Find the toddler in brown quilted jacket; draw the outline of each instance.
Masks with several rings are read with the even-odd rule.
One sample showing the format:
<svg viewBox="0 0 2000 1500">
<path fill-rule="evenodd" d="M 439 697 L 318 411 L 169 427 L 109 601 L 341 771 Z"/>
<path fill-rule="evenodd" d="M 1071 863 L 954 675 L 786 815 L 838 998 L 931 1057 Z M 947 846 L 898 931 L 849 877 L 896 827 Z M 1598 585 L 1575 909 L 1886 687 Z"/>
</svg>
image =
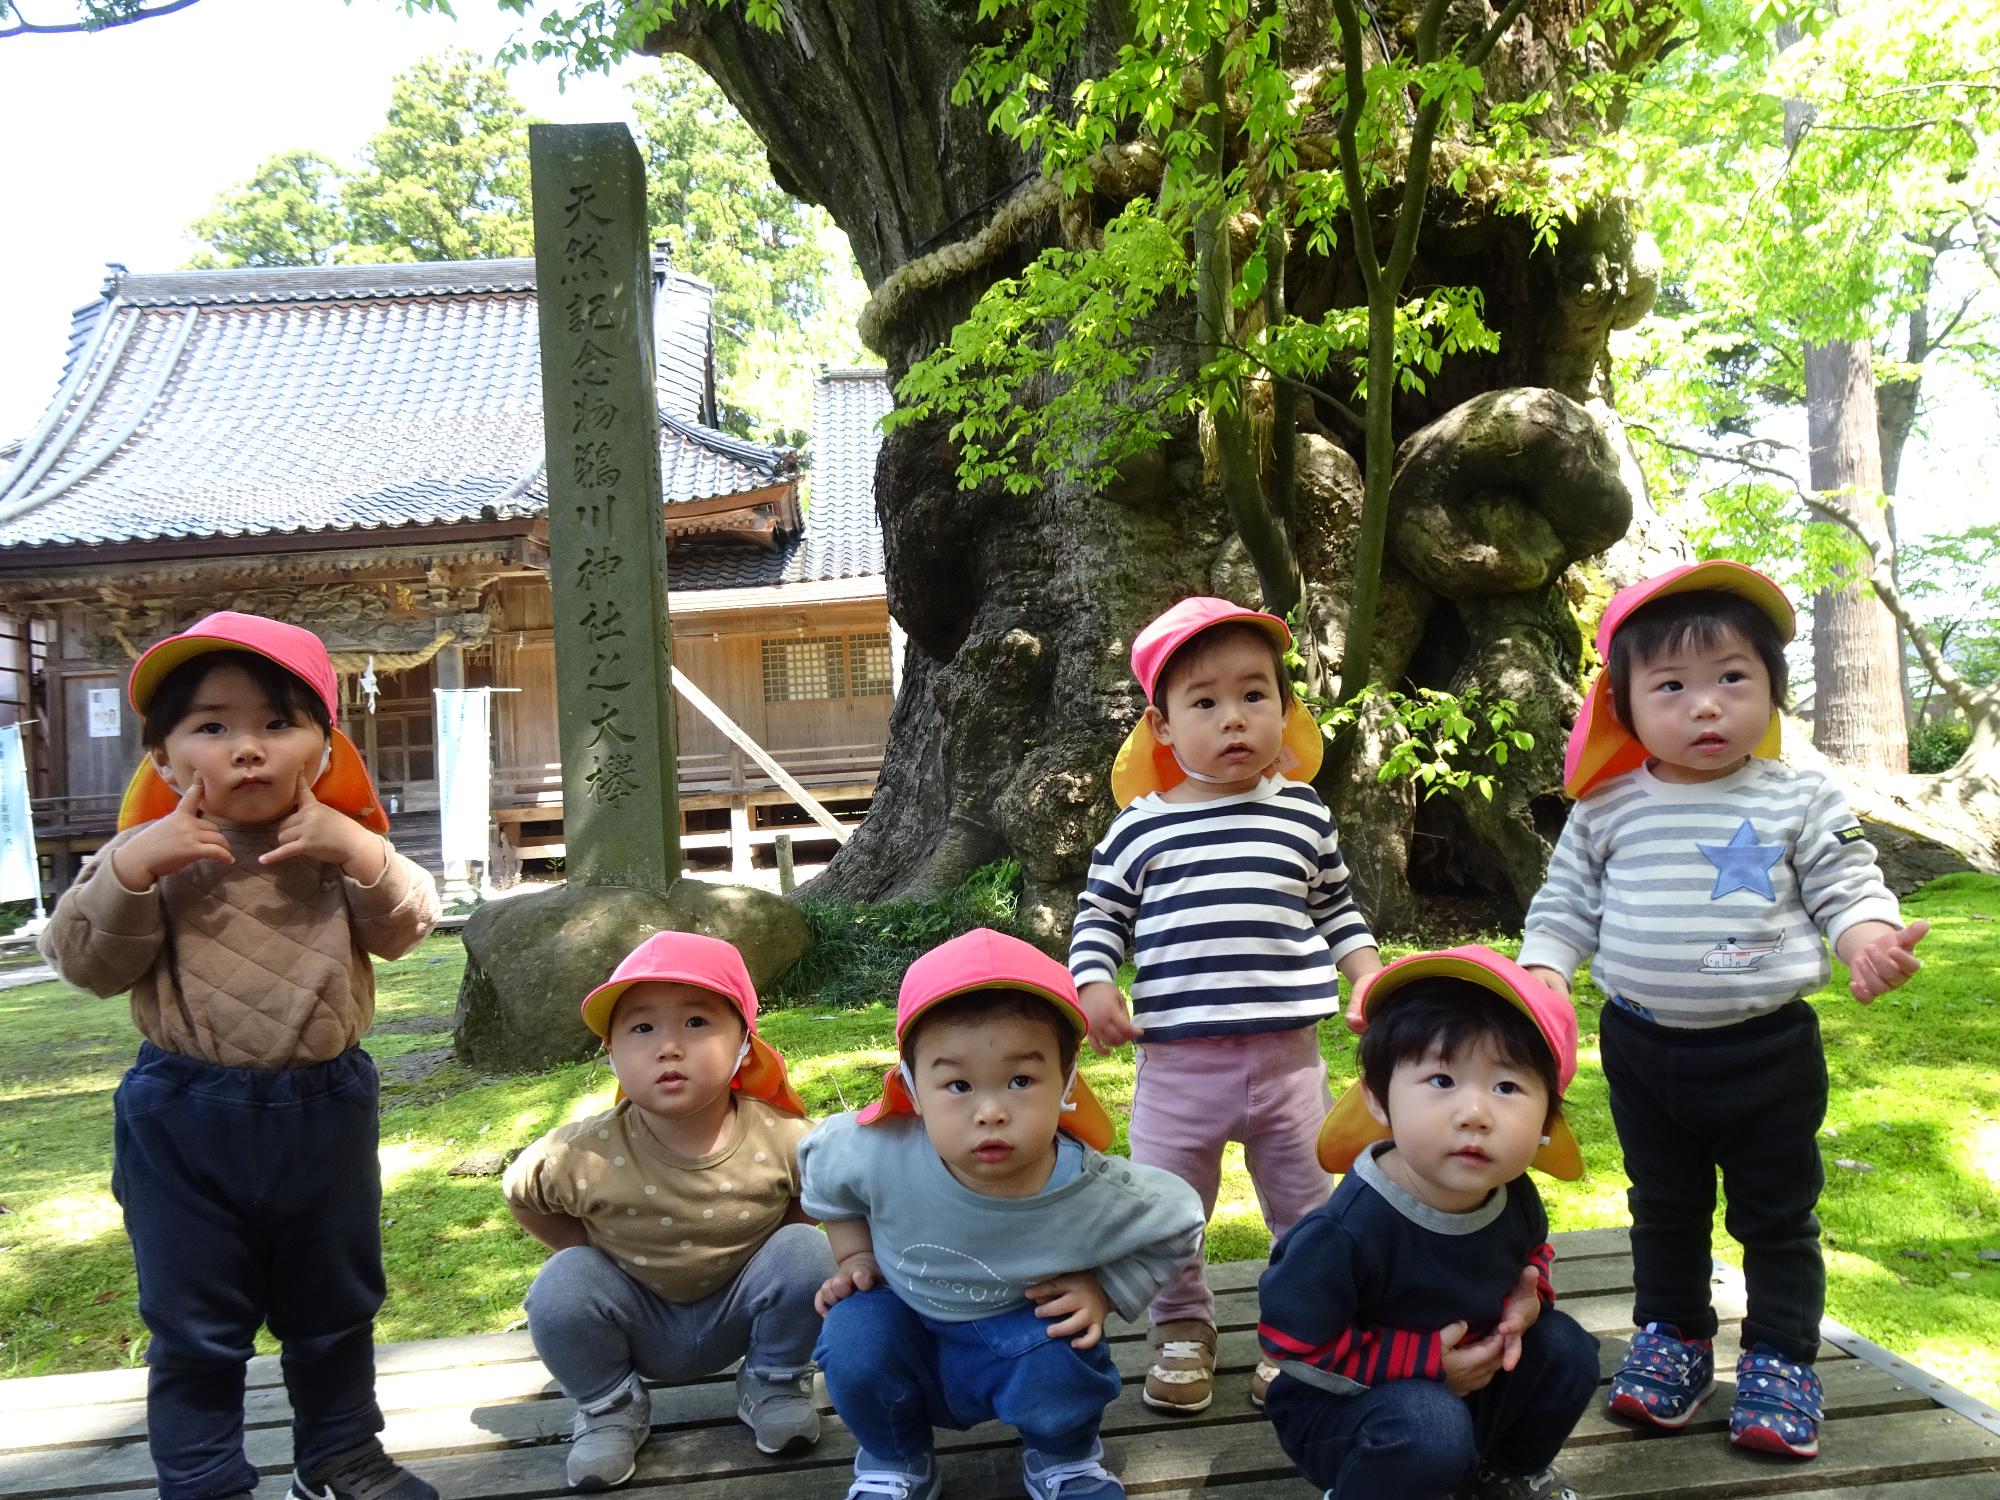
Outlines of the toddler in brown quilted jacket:
<svg viewBox="0 0 2000 1500">
<path fill-rule="evenodd" d="M 399 957 L 429 932 L 440 911 L 433 879 L 386 842 L 387 821 L 356 749 L 335 726 L 338 688 L 324 644 L 309 631 L 254 615 L 220 611 L 150 648 L 134 666 L 129 687 L 148 751 L 126 794 L 118 831 L 59 901 L 40 948 L 66 981 L 100 996 L 128 992 L 142 1047 L 116 1092 L 113 1185 L 137 1259 L 141 1313 L 150 1331 L 147 1431 L 162 1500 L 248 1500 L 259 1480 L 243 1449 L 244 1370 L 261 1323 L 281 1339 L 296 1458 L 290 1500 L 436 1500 L 436 1491 L 385 1454 L 374 1387 L 373 1318 L 383 1298 L 376 1068 L 358 1044 L 375 1011 L 371 955 Z"/>
</svg>

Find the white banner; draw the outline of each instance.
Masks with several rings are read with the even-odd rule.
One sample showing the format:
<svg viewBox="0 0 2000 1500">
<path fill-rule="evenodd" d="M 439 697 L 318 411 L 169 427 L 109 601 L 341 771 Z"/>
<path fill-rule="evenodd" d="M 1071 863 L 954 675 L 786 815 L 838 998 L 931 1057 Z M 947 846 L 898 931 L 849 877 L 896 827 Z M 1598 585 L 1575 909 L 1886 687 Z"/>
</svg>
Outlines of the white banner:
<svg viewBox="0 0 2000 1500">
<path fill-rule="evenodd" d="M 439 689 L 434 688 L 441 830 L 441 860 L 446 866 L 469 861 L 483 865 L 489 860 L 490 785 L 489 713 L 490 693 L 487 689 Z"/>
<path fill-rule="evenodd" d="M 34 900 L 39 908 L 40 886 L 39 870 L 34 841 L 26 759 L 21 728 L 18 724 L 0 727 L 0 901 Z"/>
</svg>

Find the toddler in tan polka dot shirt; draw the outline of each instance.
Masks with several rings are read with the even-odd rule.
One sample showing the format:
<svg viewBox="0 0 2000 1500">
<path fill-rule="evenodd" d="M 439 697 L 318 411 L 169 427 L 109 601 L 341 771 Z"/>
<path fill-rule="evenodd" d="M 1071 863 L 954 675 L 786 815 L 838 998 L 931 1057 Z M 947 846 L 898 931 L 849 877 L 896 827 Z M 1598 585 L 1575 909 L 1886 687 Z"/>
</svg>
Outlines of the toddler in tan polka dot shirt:
<svg viewBox="0 0 2000 1500">
<path fill-rule="evenodd" d="M 744 1361 L 737 1377 L 738 1413 L 766 1454 L 797 1450 L 818 1439 L 819 1419 L 811 1399 L 811 1351 L 820 1326 L 812 1296 L 834 1267 L 824 1234 L 799 1209 L 798 1143 L 809 1127 L 777 1053 L 755 1033 L 756 997 L 738 951 L 720 939 L 662 932 L 641 945 L 583 1003 L 584 1020 L 604 1041 L 621 1095 L 611 1111 L 552 1130 L 524 1152 L 505 1176 L 506 1201 L 518 1222 L 553 1250 L 526 1297 L 530 1334 L 544 1363 L 578 1407 L 566 1475 L 574 1488 L 604 1489 L 631 1478 L 651 1426 L 646 1380 L 682 1383 Z"/>
</svg>

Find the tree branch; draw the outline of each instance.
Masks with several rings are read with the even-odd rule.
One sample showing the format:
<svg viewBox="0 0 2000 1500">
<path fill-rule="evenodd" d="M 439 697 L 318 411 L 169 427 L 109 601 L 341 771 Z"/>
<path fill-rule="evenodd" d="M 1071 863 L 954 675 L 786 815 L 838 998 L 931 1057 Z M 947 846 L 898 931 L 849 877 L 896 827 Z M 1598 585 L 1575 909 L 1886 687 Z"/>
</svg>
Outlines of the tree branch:
<svg viewBox="0 0 2000 1500">
<path fill-rule="evenodd" d="M 1289 614 L 1303 596 L 1303 580 L 1289 531 L 1264 492 L 1243 382 L 1233 377 L 1219 381 L 1211 392 L 1209 408 L 1222 493 L 1234 527 L 1256 569 L 1266 608 L 1281 616 Z M 1202 200 L 1194 233 L 1197 263 L 1197 321 L 1205 364 L 1235 342 L 1231 299 L 1235 272 L 1229 231 L 1223 216 L 1218 187 Z M 1219 40 L 1211 40 L 1202 61 L 1203 113 L 1201 123 L 1204 166 L 1218 186 L 1224 175 L 1224 135 L 1227 99 L 1222 74 L 1224 49 Z"/>
<path fill-rule="evenodd" d="M 18 23 L 0 29 L 0 40 L 31 34 L 40 35 L 94 33 L 164 16 L 190 7 L 199 0 L 176 0 L 151 8 L 139 8 L 128 12 L 66 23 L 38 24 L 30 22 L 11 1 L 9 6 Z"/>
<path fill-rule="evenodd" d="M 1821 492 L 1809 500 L 1814 510 L 1849 531 L 1865 546 L 1875 566 L 1868 580 L 1878 598 L 1899 624 L 1935 683 L 1969 720 L 1979 716 L 1982 696 L 1949 665 L 1920 621 L 1909 611 L 1894 580 L 1895 560 L 1893 547 L 1883 538 L 1870 536 L 1860 521 L 1837 496 Z"/>
</svg>

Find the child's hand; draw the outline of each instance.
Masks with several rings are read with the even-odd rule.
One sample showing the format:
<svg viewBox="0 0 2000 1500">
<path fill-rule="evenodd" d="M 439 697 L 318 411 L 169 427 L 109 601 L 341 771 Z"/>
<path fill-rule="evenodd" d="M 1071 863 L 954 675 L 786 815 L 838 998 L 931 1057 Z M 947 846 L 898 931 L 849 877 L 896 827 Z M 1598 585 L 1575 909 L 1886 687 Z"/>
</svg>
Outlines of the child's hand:
<svg viewBox="0 0 2000 1500">
<path fill-rule="evenodd" d="M 235 860 L 220 829 L 202 815 L 206 787 L 198 773 L 172 813 L 152 822 L 112 856 L 112 872 L 122 886 L 135 893 L 149 890 L 158 878 L 209 859 L 232 865 Z"/>
<path fill-rule="evenodd" d="M 1566 999 L 1570 998 L 1571 992 L 1570 984 L 1565 976 L 1558 971 L 1542 966 L 1533 965 L 1527 966 L 1526 971 L 1554 993 Z"/>
<path fill-rule="evenodd" d="M 1123 995 L 1115 983 L 1100 980 L 1087 983 L 1078 988 L 1079 1004 L 1087 1021 L 1089 1041 L 1094 1050 L 1101 1055 L 1122 1044 L 1139 1040 L 1143 1031 L 1131 1018 Z"/>
<path fill-rule="evenodd" d="M 1439 1331 L 1437 1336 L 1443 1348 L 1442 1363 L 1442 1380 L 1454 1394 L 1464 1397 L 1484 1388 L 1502 1368 L 1504 1341 L 1497 1328 L 1472 1344 L 1461 1344 L 1469 1325 L 1462 1319 Z"/>
<path fill-rule="evenodd" d="M 1048 1337 L 1067 1337 L 1075 1349 L 1086 1350 L 1096 1346 L 1102 1340 L 1104 1320 L 1114 1308 L 1093 1272 L 1086 1270 L 1053 1277 L 1026 1288 L 1026 1295 L 1037 1304 L 1036 1312 L 1039 1319 L 1054 1320 L 1046 1330 Z"/>
<path fill-rule="evenodd" d="M 301 769 L 297 806 L 279 827 L 277 847 L 259 857 L 265 866 L 300 857 L 341 866 L 345 874 L 364 885 L 372 884 L 381 874 L 387 858 L 381 839 L 351 817 L 317 800 L 313 793 L 311 773 Z"/>
<path fill-rule="evenodd" d="M 872 1289 L 879 1284 L 879 1268 L 872 1253 L 863 1252 L 846 1257 L 840 1262 L 835 1274 L 824 1281 L 815 1296 L 814 1307 L 823 1318 L 835 1304 L 857 1292 Z"/>
<path fill-rule="evenodd" d="M 1539 1291 L 1539 1277 L 1533 1265 L 1524 1268 L 1516 1285 L 1503 1301 L 1502 1316 L 1494 1331 L 1502 1338 L 1500 1369 L 1511 1372 L 1517 1365 L 1521 1356 L 1523 1334 L 1537 1322 L 1542 1303 Z"/>
<path fill-rule="evenodd" d="M 1344 1019 L 1349 1031 L 1359 1036 L 1366 1028 L 1364 1009 L 1365 997 L 1376 976 L 1382 970 L 1378 968 L 1352 980 L 1350 986 L 1350 999 Z"/>
<path fill-rule="evenodd" d="M 1920 919 L 1900 929 L 1891 929 L 1866 942 L 1845 959 L 1850 969 L 1849 990 L 1858 1003 L 1868 1004 L 1881 995 L 1906 983 L 1922 966 L 1912 951 L 1928 932 L 1928 922 Z"/>
</svg>

